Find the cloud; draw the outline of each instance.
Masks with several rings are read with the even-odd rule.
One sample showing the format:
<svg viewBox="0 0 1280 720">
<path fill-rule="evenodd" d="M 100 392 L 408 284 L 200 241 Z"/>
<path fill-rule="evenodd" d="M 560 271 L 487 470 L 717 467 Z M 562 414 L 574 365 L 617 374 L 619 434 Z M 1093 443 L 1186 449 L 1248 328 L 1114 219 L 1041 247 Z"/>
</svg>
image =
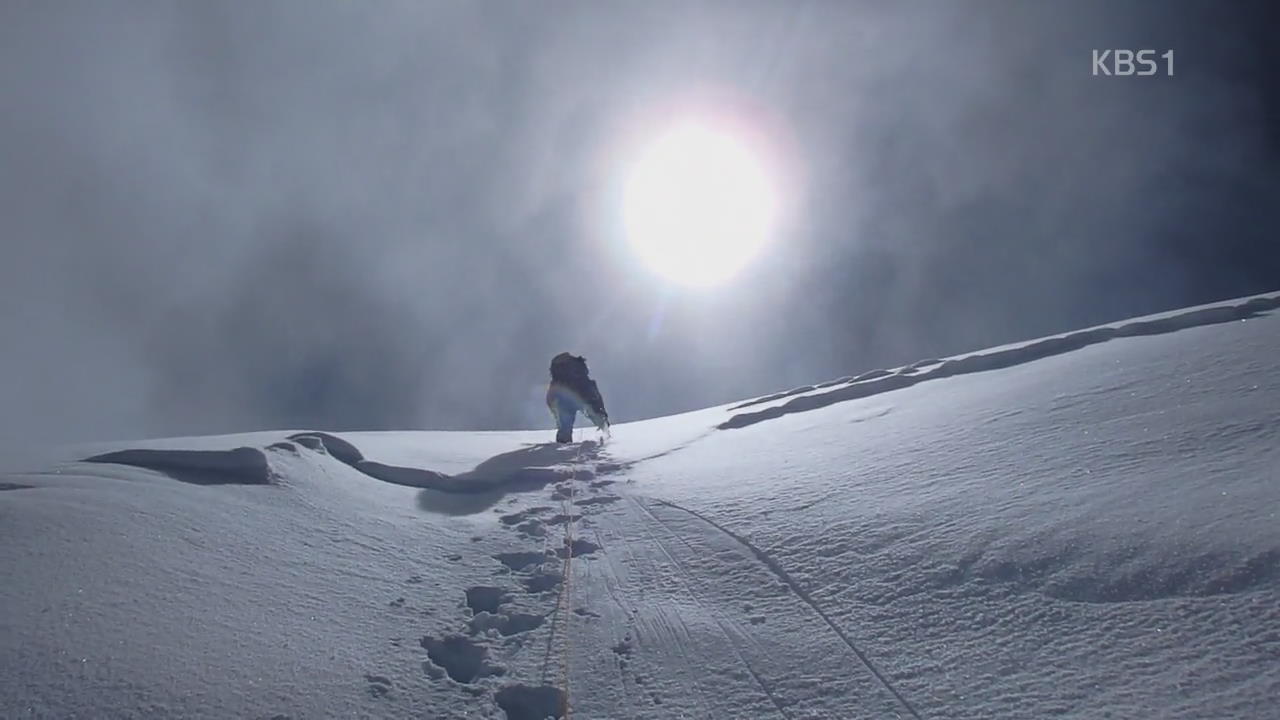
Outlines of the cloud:
<svg viewBox="0 0 1280 720">
<path fill-rule="evenodd" d="M 1201 299 L 1252 291 L 1277 265 L 1260 247 L 1275 225 L 1276 183 L 1263 173 L 1267 110 L 1232 38 L 1258 19 L 1194 5 L 1080 4 L 1049 6 L 996 2 L 959 6 L 795 3 L 538 4 L 287 2 L 260 6 L 115 2 L 7 5 L 0 13 L 0 216 L 5 217 L 5 262 L 0 264 L 0 333 L 14 342 L 0 357 L 0 435 L 8 442 L 226 431 L 265 427 L 507 427 L 546 423 L 539 392 L 550 356 L 567 348 L 587 355 L 618 419 L 676 411 L 937 353 L 954 352 Z M 798 206 L 785 235 L 735 284 L 697 295 L 664 288 L 630 257 L 612 215 L 627 141 L 695 98 L 728 108 L 771 133 L 789 159 Z M 1180 64 L 1175 78 L 1092 78 L 1089 50 L 1128 44 L 1176 48 Z"/>
</svg>

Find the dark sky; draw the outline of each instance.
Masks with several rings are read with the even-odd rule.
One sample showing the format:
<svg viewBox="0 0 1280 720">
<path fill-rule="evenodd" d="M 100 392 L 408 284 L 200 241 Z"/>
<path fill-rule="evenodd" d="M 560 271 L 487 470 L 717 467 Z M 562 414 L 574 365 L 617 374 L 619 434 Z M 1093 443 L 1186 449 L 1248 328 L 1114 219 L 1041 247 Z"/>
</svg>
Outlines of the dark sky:
<svg viewBox="0 0 1280 720">
<path fill-rule="evenodd" d="M 566 348 L 587 356 L 616 421 L 686 410 L 878 367 L 975 349 L 1164 309 L 1280 288 L 1280 148 L 1274 17 L 1263 2 L 621 2 L 510 1 L 40 2 L 0 3 L 0 444 L 171 435 L 286 427 L 475 429 L 549 426 L 541 398 L 550 356 Z M 769 249 L 731 282 L 707 291 L 668 287 L 633 257 L 617 229 L 620 139 L 695 103 L 765 131 L 787 157 L 794 208 Z M 1101 48 L 1174 49 L 1174 77 L 1093 77 L 1090 51 Z"/>
</svg>

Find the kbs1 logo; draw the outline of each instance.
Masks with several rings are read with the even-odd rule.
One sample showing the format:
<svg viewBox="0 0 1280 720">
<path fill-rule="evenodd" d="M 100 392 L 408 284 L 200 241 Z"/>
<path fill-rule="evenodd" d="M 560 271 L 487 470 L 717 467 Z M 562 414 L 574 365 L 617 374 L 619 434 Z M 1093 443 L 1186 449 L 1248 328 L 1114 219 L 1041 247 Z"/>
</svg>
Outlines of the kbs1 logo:
<svg viewBox="0 0 1280 720">
<path fill-rule="evenodd" d="M 1174 51 L 1171 49 L 1158 56 L 1156 50 L 1148 49 L 1138 50 L 1118 49 L 1096 50 L 1092 50 L 1092 75 L 1097 76 L 1154 76 L 1163 70 L 1166 75 L 1174 76 Z M 1164 60 L 1163 68 L 1158 60 Z"/>
</svg>

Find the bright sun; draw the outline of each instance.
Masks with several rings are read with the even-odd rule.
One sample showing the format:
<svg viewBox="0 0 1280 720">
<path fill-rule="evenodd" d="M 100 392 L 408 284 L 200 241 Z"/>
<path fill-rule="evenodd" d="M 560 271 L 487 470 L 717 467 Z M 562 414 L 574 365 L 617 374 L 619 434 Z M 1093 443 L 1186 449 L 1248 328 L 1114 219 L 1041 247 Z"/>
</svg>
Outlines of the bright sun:
<svg viewBox="0 0 1280 720">
<path fill-rule="evenodd" d="M 765 245 L 774 229 L 779 204 L 774 184 L 762 164 L 746 145 L 727 132 L 700 123 L 690 122 L 675 126 L 644 148 L 632 169 L 625 186 L 623 220 L 629 243 L 650 267 L 675 282 L 697 286 L 710 286 L 724 281 L 740 269 Z"/>
</svg>

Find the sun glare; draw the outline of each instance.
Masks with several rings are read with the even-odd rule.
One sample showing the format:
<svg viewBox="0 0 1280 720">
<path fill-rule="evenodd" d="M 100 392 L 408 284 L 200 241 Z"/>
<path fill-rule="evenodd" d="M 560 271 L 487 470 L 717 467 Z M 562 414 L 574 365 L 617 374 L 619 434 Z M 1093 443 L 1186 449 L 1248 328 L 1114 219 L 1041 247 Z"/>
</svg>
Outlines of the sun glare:
<svg viewBox="0 0 1280 720">
<path fill-rule="evenodd" d="M 673 127 L 642 150 L 627 179 L 624 193 L 623 222 L 630 245 L 652 269 L 675 282 L 696 286 L 710 286 L 724 281 L 736 273 L 765 245 L 773 231 L 778 208 L 776 190 L 763 165 L 746 144 L 728 132 L 699 123 L 691 122 Z"/>
</svg>

